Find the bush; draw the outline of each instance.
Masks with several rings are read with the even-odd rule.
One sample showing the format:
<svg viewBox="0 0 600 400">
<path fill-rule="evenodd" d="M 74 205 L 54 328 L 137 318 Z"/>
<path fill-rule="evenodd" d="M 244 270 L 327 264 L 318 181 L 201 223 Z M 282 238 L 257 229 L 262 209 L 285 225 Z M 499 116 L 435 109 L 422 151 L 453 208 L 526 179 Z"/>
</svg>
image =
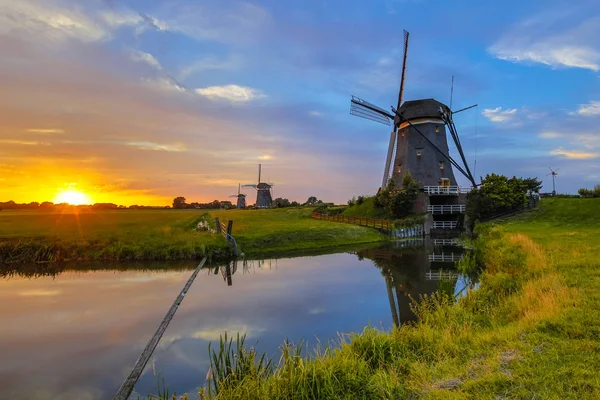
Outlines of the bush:
<svg viewBox="0 0 600 400">
<path fill-rule="evenodd" d="M 376 196 L 376 204 L 377 206 L 386 210 L 387 214 L 394 218 L 402 218 L 409 215 L 415 202 L 420 188 L 418 183 L 413 179 L 411 174 L 407 173 L 403 178 L 402 183 L 402 189 L 399 190 L 395 188 L 395 181 L 391 178 L 384 190 L 380 190 Z"/>
</svg>

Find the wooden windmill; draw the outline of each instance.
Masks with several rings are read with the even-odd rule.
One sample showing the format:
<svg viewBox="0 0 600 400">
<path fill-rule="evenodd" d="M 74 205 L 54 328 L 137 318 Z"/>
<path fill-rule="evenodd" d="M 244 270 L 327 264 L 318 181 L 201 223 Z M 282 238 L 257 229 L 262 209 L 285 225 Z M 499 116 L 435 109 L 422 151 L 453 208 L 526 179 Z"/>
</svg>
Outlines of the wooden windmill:
<svg viewBox="0 0 600 400">
<path fill-rule="evenodd" d="M 241 187 L 254 187 L 257 191 L 257 197 L 255 205 L 258 208 L 267 208 L 271 207 L 272 203 L 272 194 L 271 192 L 273 185 L 272 183 L 267 183 L 261 182 L 261 164 L 259 164 L 258 175 L 258 184 L 246 184 Z"/>
<path fill-rule="evenodd" d="M 242 185 L 238 184 L 238 193 L 233 195 L 228 196 L 231 198 L 235 197 L 236 199 L 237 197 L 237 205 L 236 203 L 237 208 L 245 208 L 246 206 L 246 194 L 241 193 L 241 186 Z"/>
<path fill-rule="evenodd" d="M 396 107 L 391 106 L 391 112 L 352 95 L 350 114 L 388 125 L 394 125 L 391 133 L 382 182 L 382 187 L 386 186 L 389 180 L 393 179 L 397 188 L 402 188 L 402 178 L 406 173 L 410 172 L 415 180 L 425 186 L 436 187 L 453 187 L 457 185 L 452 166 L 461 173 L 476 187 L 475 181 L 468 166 L 453 120 L 453 115 L 476 106 L 474 105 L 454 112 L 446 105 L 432 98 L 426 99 L 414 100 L 403 102 L 409 37 L 409 33 L 404 30 L 404 47 L 403 62 L 399 93 Z M 446 126 L 449 131 L 461 157 L 462 166 L 450 156 L 446 134 Z"/>
</svg>

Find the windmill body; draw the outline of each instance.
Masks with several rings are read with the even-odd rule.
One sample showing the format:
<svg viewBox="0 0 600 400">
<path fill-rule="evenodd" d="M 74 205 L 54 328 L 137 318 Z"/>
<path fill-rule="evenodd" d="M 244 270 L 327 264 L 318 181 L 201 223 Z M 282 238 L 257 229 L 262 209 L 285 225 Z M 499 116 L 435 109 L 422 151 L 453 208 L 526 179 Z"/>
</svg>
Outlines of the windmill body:
<svg viewBox="0 0 600 400">
<path fill-rule="evenodd" d="M 383 178 L 382 186 L 386 185 L 389 179 L 393 179 L 397 189 L 402 188 L 402 180 L 405 175 L 410 172 L 415 180 L 425 186 L 456 186 L 457 184 L 451 165 L 441 153 L 429 145 L 428 139 L 448 157 L 449 151 L 445 124 L 440 115 L 440 108 L 449 113 L 449 107 L 433 99 L 424 99 L 404 102 L 398 111 L 406 120 L 401 122 L 397 119 L 396 129 L 391 133 L 390 144 Z M 425 137 L 421 136 L 415 129 L 419 130 Z"/>
<path fill-rule="evenodd" d="M 454 112 L 446 105 L 432 98 L 414 100 L 403 102 L 403 97 L 407 58 L 409 33 L 404 30 L 404 54 L 401 83 L 396 108 L 391 107 L 391 112 L 352 95 L 350 112 L 351 114 L 393 127 L 390 138 L 381 187 L 385 188 L 393 178 L 395 189 L 402 189 L 402 182 L 405 175 L 410 173 L 423 189 L 411 211 L 420 213 L 428 212 L 430 216 L 425 225 L 425 231 L 428 235 L 433 230 L 457 229 L 464 220 L 466 193 L 458 187 L 453 168 L 465 176 L 475 188 L 476 184 L 471 173 L 463 151 L 453 119 L 453 115 L 476 106 L 474 105 Z M 462 161 L 462 167 L 449 153 L 447 133 L 451 135 Z"/>
<path fill-rule="evenodd" d="M 255 188 L 257 192 L 257 196 L 256 200 L 255 207 L 260 208 L 268 208 L 272 206 L 272 194 L 271 192 L 273 185 L 272 183 L 267 183 L 261 182 L 261 164 L 259 164 L 258 183 L 256 184 L 247 184 L 242 187 L 251 187 Z"/>
<path fill-rule="evenodd" d="M 238 184 L 238 193 L 233 195 L 228 196 L 231 198 L 237 198 L 237 202 L 236 204 L 237 208 L 245 208 L 246 206 L 246 194 L 241 193 L 241 186 L 242 185 Z"/>
</svg>

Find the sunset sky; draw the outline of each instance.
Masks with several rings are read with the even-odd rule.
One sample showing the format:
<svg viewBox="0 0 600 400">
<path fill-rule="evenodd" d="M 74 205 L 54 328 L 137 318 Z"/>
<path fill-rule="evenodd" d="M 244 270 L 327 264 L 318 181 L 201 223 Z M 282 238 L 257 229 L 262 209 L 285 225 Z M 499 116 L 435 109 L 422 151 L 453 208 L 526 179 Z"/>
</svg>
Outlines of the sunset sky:
<svg viewBox="0 0 600 400">
<path fill-rule="evenodd" d="M 177 196 L 185 196 L 188 202 L 222 200 L 236 192 L 238 183 L 256 183 L 258 162 L 262 162 L 264 180 L 274 183 L 274 195 L 304 202 L 311 194 L 327 201 L 344 202 L 354 195 L 375 193 L 381 180 L 390 128 L 349 115 L 349 98 L 353 94 L 387 108 L 396 102 L 401 66 L 402 28 L 411 32 L 405 99 L 432 98 L 449 103 L 451 77 L 455 75 L 454 109 L 478 103 L 478 108 L 456 115 L 455 122 L 475 176 L 496 173 L 544 178 L 544 191 L 552 191 L 548 167 L 560 168 L 556 190 L 572 193 L 600 182 L 600 4 L 597 0 L 526 2 L 403 0 L 254 1 L 58 0 L 0 0 L 0 201 L 26 202 L 51 200 L 68 188 L 88 194 L 91 201 L 129 204 L 167 205 Z"/>
</svg>

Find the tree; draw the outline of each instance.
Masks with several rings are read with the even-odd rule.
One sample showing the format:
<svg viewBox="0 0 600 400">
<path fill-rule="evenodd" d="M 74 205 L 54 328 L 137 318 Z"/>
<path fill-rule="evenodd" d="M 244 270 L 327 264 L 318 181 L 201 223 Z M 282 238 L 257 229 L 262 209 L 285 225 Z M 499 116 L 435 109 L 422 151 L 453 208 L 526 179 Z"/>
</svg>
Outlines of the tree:
<svg viewBox="0 0 600 400">
<path fill-rule="evenodd" d="M 279 208 L 288 207 L 291 205 L 290 201 L 286 198 L 277 198 L 273 200 L 273 207 Z"/>
<path fill-rule="evenodd" d="M 402 189 L 395 189 L 396 185 L 394 179 L 390 179 L 385 188 L 379 191 L 375 197 L 375 205 L 380 208 L 383 208 L 390 217 L 395 218 L 403 218 L 409 215 L 417 198 L 420 188 L 418 183 L 413 179 L 411 174 L 408 173 L 403 176 L 402 185 Z"/>
<path fill-rule="evenodd" d="M 473 223 L 477 219 L 487 218 L 500 213 L 520 208 L 525 205 L 527 199 L 526 195 L 528 188 L 532 187 L 531 180 L 529 184 L 523 179 L 514 177 L 510 179 L 502 175 L 493 174 L 487 175 L 481 182 L 481 186 L 477 189 L 473 189 L 467 196 L 467 214 Z"/>
<path fill-rule="evenodd" d="M 314 196 L 310 196 L 306 202 L 305 205 L 314 205 L 318 203 L 318 199 Z"/>
<path fill-rule="evenodd" d="M 524 178 L 526 179 L 521 178 L 523 182 L 526 187 L 526 189 L 532 193 L 539 193 L 543 185 L 542 181 L 541 181 L 536 178 L 532 177 L 530 178 Z"/>
<path fill-rule="evenodd" d="M 173 208 L 176 209 L 183 209 L 187 207 L 186 200 L 186 198 L 184 197 L 176 197 L 173 201 Z"/>
</svg>

